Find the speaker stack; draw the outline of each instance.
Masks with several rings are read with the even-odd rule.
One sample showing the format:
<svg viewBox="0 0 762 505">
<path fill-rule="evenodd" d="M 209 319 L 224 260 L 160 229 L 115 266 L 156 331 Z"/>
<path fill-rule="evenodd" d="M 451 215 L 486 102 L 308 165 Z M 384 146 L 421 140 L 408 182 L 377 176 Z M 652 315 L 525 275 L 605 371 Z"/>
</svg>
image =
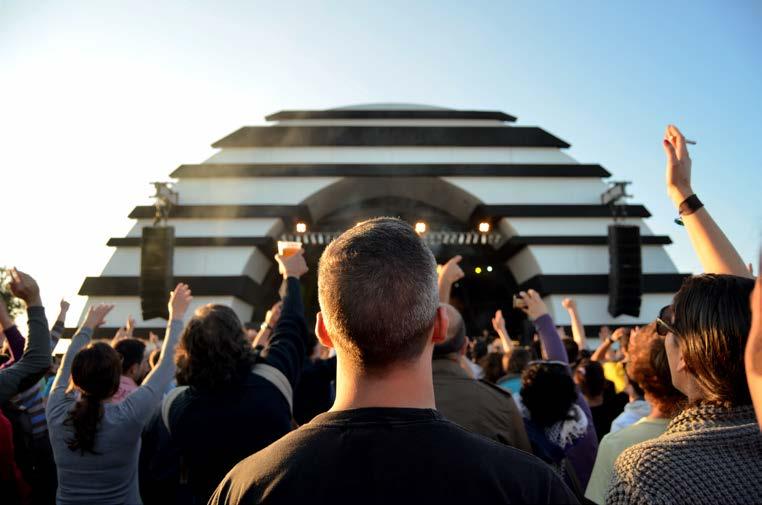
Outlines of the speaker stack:
<svg viewBox="0 0 762 505">
<path fill-rule="evenodd" d="M 140 292 L 141 308 L 143 320 L 158 318 L 168 319 L 169 315 L 167 306 L 170 292 L 174 287 L 173 271 L 174 243 L 175 236 L 173 227 L 143 227 L 142 232 L 141 259 Z"/>
<path fill-rule="evenodd" d="M 609 277 L 609 295 L 608 312 L 614 317 L 625 315 L 639 317 L 643 287 L 640 228 L 636 226 L 610 225 L 608 229 L 609 258 L 610 262 Z"/>
</svg>

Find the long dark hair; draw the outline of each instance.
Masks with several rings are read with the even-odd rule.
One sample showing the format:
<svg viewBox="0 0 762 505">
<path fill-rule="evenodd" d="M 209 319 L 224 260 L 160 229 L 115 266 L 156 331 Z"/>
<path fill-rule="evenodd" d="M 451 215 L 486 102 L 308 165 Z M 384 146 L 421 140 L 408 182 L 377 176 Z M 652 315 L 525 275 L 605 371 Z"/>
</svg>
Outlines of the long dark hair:
<svg viewBox="0 0 762 505">
<path fill-rule="evenodd" d="M 251 372 L 255 357 L 252 347 L 246 336 L 242 325 L 238 317 L 229 306 L 209 304 L 197 309 L 193 317 L 186 326 L 176 350 L 175 359 L 177 367 L 176 375 L 178 384 L 191 386 L 201 391 L 212 391 L 221 389 L 240 381 Z"/>
<path fill-rule="evenodd" d="M 67 417 L 66 424 L 72 426 L 74 430 L 74 436 L 66 441 L 69 448 L 73 451 L 97 453 L 94 449 L 96 435 L 98 426 L 103 415 L 103 408 L 102 401 L 114 395 L 119 388 L 121 369 L 121 357 L 110 345 L 100 342 L 96 342 L 79 351 L 73 359 L 71 373 L 73 384 L 80 391 L 81 396 Z"/>
</svg>

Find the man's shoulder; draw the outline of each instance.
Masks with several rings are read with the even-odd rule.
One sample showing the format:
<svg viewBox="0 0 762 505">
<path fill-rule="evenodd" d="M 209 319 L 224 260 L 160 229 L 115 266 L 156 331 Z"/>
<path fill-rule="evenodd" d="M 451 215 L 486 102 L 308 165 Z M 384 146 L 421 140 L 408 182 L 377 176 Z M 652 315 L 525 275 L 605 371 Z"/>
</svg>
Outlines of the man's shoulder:
<svg viewBox="0 0 762 505">
<path fill-rule="evenodd" d="M 504 401 L 508 400 L 513 401 L 513 396 L 511 392 L 491 382 L 484 379 L 480 379 L 476 381 L 479 386 L 480 390 L 486 395 L 488 395 L 497 399 L 500 401 Z"/>
</svg>

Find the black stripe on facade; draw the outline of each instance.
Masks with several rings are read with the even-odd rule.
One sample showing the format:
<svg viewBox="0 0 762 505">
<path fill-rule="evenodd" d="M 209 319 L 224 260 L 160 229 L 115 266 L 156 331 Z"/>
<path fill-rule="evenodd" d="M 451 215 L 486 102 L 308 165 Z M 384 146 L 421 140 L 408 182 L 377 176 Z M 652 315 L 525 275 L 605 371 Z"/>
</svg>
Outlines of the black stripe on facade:
<svg viewBox="0 0 762 505">
<path fill-rule="evenodd" d="M 266 121 L 297 120 L 313 120 L 360 119 L 364 120 L 383 119 L 432 120 L 494 120 L 506 122 L 514 122 L 517 117 L 498 111 L 450 110 L 284 110 L 266 116 Z"/>
<path fill-rule="evenodd" d="M 161 326 L 159 327 L 138 327 L 134 329 L 133 337 L 148 340 L 150 331 L 154 333 L 160 338 L 164 338 L 166 331 L 166 326 Z M 112 339 L 120 328 L 116 327 L 99 327 L 94 330 L 92 337 L 94 339 Z M 62 338 L 72 338 L 79 328 L 65 328 L 62 335 Z"/>
<path fill-rule="evenodd" d="M 310 222 L 310 215 L 308 207 L 303 205 L 178 205 L 171 208 L 170 218 L 226 218 L 230 219 L 241 218 L 286 218 L 303 220 L 308 223 Z M 138 206 L 130 213 L 129 218 L 136 219 L 152 219 L 155 214 L 155 206 Z"/>
<path fill-rule="evenodd" d="M 276 126 L 252 127 L 243 127 L 213 144 L 213 148 L 240 147 L 287 147 L 310 146 L 355 146 L 362 147 L 387 146 L 484 147 L 546 147 L 567 148 L 571 145 L 538 127 L 453 127 L 349 126 L 284 127 Z"/>
<path fill-rule="evenodd" d="M 491 218 L 514 217 L 523 217 L 542 218 L 546 217 L 559 218 L 583 218 L 612 217 L 615 211 L 617 217 L 625 216 L 629 217 L 642 218 L 651 216 L 650 212 L 642 205 L 620 205 L 612 206 L 579 204 L 553 205 L 549 204 L 515 205 L 493 205 L 479 204 L 472 214 L 472 221 L 477 222 L 482 219 Z"/>
<path fill-rule="evenodd" d="M 388 177 L 392 176 L 413 177 L 449 177 L 456 176 L 479 177 L 580 177 L 606 178 L 612 175 L 600 165 L 594 164 L 315 164 L 305 165 L 283 164 L 185 164 L 177 168 L 170 176 L 174 178 L 213 178 L 288 177 Z"/>
<path fill-rule="evenodd" d="M 262 295 L 260 287 L 254 280 L 247 276 L 176 276 L 173 283 L 186 282 L 191 288 L 195 296 L 233 296 L 252 305 L 256 305 Z M 136 276 L 103 276 L 99 277 L 87 277 L 80 289 L 78 294 L 84 296 L 116 297 L 121 296 L 140 296 L 140 278 Z"/>
<path fill-rule="evenodd" d="M 175 247 L 222 247 L 251 246 L 270 251 L 275 251 L 275 239 L 266 235 L 265 237 L 176 237 L 174 243 Z M 141 247 L 142 243 L 142 237 L 127 237 L 119 238 L 115 237 L 108 240 L 107 246 L 114 247 Z"/>
<path fill-rule="evenodd" d="M 501 261 L 506 261 L 528 246 L 556 245 L 565 246 L 608 246 L 608 236 L 514 236 L 504 242 L 495 253 L 496 260 Z M 669 236 L 641 236 L 641 245 L 667 245 L 673 242 Z"/>
<path fill-rule="evenodd" d="M 542 296 L 554 294 L 609 294 L 609 277 L 605 274 L 577 275 L 541 275 L 535 276 L 520 284 L 519 290 L 533 289 L 539 292 Z M 683 282 L 691 274 L 643 274 L 643 294 L 664 293 L 674 293 L 679 290 Z"/>
</svg>

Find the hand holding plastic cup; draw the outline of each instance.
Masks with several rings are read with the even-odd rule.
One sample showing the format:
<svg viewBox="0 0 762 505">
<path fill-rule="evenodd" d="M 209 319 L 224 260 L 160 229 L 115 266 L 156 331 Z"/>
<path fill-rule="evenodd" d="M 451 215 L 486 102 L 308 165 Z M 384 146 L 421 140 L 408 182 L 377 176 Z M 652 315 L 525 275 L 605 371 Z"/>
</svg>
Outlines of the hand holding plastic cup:
<svg viewBox="0 0 762 505">
<path fill-rule="evenodd" d="M 302 244 L 299 242 L 282 241 L 278 241 L 277 244 L 278 250 L 278 254 L 284 257 L 288 257 L 292 256 L 297 253 L 302 249 Z"/>
</svg>

